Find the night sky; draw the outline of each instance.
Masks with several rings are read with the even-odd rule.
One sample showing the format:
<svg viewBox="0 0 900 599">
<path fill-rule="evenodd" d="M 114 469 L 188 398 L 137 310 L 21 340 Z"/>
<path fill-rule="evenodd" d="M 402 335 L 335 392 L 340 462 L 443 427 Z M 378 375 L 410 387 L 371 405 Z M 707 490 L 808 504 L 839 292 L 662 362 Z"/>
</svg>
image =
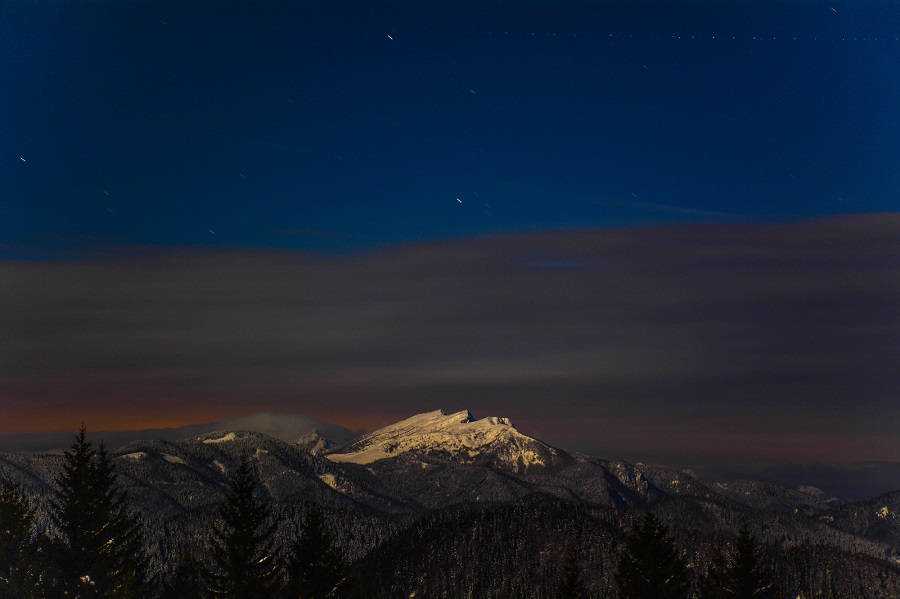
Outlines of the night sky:
<svg viewBox="0 0 900 599">
<path fill-rule="evenodd" d="M 57 429 L 175 426 L 261 411 L 300 413 L 354 428 L 369 428 L 433 409 L 510 417 L 524 433 L 595 455 L 701 468 L 900 461 L 899 358 L 900 350 L 900 7 L 894 1 L 674 2 L 270 2 L 5 2 L 0 13 L 0 434 Z"/>
</svg>

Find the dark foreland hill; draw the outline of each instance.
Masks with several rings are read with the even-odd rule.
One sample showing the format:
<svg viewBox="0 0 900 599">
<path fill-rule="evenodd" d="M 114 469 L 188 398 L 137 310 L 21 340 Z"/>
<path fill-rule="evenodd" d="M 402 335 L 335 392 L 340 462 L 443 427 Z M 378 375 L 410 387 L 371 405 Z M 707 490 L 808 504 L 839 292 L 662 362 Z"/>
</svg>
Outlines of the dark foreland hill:
<svg viewBox="0 0 900 599">
<path fill-rule="evenodd" d="M 248 459 L 259 482 L 259 495 L 271 499 L 277 525 L 275 536 L 285 548 L 300 535 L 313 507 L 324 515 L 325 526 L 349 566 L 341 592 L 356 597 L 362 587 L 373 597 L 554 597 L 574 564 L 591 597 L 616 597 L 614 573 L 629 534 L 648 511 L 669 527 L 678 552 L 689 566 L 692 593 L 718 555 L 726 555 L 739 530 L 745 527 L 760 546 L 762 559 L 786 597 L 883 598 L 900 597 L 900 505 L 897 492 L 851 504 L 809 486 L 792 488 L 756 481 L 709 482 L 685 471 L 574 455 L 522 434 L 505 418 L 475 419 L 467 410 L 449 415 L 435 410 L 340 443 L 317 430 L 291 442 L 256 432 L 223 429 L 178 440 L 135 440 L 112 452 L 112 461 L 131 508 L 144 522 L 151 569 L 157 582 L 171 578 L 187 544 L 200 556 L 207 556 L 217 525 L 217 507 L 225 500 L 241 459 Z M 64 460 L 60 455 L 0 454 L 0 480 L 17 482 L 37 509 L 36 533 L 56 535 L 48 510 Z"/>
</svg>

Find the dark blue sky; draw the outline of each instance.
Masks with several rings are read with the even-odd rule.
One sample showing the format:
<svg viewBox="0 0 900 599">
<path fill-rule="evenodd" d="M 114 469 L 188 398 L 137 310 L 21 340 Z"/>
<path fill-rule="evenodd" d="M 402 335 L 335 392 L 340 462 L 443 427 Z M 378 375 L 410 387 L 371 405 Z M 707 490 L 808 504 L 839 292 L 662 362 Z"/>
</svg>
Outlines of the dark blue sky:
<svg viewBox="0 0 900 599">
<path fill-rule="evenodd" d="M 838 214 L 895 211 L 900 183 L 900 48 L 897 6 L 891 2 L 672 2 L 610 3 L 253 3 L 12 2 L 4 4 L 0 148 L 0 244 L 7 257 L 48 256 L 111 244 L 243 245 L 331 249 L 519 230 L 679 222 L 772 222 Z"/>
</svg>

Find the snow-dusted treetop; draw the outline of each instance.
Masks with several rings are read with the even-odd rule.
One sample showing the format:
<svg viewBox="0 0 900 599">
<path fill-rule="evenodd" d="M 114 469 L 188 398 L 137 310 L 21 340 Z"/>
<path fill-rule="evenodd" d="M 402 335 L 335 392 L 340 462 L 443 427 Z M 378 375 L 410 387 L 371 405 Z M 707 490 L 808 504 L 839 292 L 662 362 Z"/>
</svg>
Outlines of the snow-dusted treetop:
<svg viewBox="0 0 900 599">
<path fill-rule="evenodd" d="M 446 452 L 464 461 L 468 461 L 484 453 L 489 453 L 516 469 L 536 464 L 543 465 L 556 454 L 555 450 L 539 441 L 518 432 L 507 418 L 490 417 L 476 420 L 467 409 L 447 416 L 441 409 L 433 412 L 420 414 L 365 435 L 354 441 L 341 452 L 326 456 L 332 461 L 360 464 L 369 464 L 378 460 L 395 457 L 411 451 L 426 452 L 435 451 Z"/>
</svg>

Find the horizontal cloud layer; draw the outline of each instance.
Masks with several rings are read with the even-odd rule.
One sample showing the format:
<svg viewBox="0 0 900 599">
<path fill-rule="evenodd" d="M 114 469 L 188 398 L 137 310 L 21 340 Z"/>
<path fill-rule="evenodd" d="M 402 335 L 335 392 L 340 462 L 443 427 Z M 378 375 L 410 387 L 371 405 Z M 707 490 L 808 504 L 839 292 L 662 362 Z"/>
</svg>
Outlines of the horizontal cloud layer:
<svg viewBox="0 0 900 599">
<path fill-rule="evenodd" d="M 364 255 L 338 258 L 268 250 L 123 250 L 122 256 L 70 261 L 6 261 L 0 265 L 0 433 L 77 426 L 83 419 L 94 428 L 184 424 L 263 410 L 301 412 L 352 426 L 374 426 L 421 411 L 471 409 L 477 414 L 510 416 L 524 432 L 595 454 L 681 463 L 886 460 L 900 459 L 897 357 L 900 353 L 900 215 L 884 214 L 778 226 L 698 226 L 546 232 L 390 248 Z"/>
</svg>

